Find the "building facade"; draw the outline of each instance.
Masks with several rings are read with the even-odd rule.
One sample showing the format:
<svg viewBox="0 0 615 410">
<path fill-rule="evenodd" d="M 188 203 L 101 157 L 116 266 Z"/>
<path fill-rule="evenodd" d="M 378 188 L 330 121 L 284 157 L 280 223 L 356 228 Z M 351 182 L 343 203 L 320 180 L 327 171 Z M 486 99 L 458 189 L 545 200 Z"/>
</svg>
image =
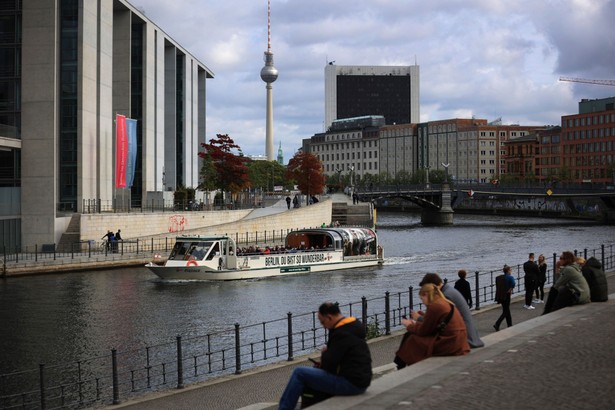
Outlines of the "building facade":
<svg viewBox="0 0 615 410">
<path fill-rule="evenodd" d="M 561 116 L 561 160 L 563 168 L 573 182 L 598 183 L 604 183 L 615 184 L 615 97 L 579 101 L 579 114 Z"/>
<path fill-rule="evenodd" d="M 178 185 L 197 186 L 199 171 L 198 148 L 205 139 L 205 103 L 206 79 L 213 78 L 213 73 L 166 34 L 142 13 L 125 0 L 32 0 L 24 1 L 1 1 L 0 17 L 4 29 L 0 44 L 2 54 L 0 76 L 0 150 L 3 164 L 2 191 L 10 196 L 10 204 L 3 203 L 0 212 L 3 244 L 8 245 L 57 243 L 73 212 L 81 212 L 85 202 L 92 200 L 102 203 L 126 202 L 130 207 L 139 207 L 151 200 L 162 198 L 163 192 L 174 190 Z M 114 118 L 117 113 L 137 120 L 137 156 L 134 185 L 130 188 L 115 189 L 115 135 Z"/>
<path fill-rule="evenodd" d="M 419 87 L 419 66 L 340 66 L 330 63 L 325 66 L 325 128 L 330 127 L 334 120 L 366 116 L 379 115 L 384 117 L 387 124 L 403 124 L 416 123 L 420 122 Z"/>
</svg>

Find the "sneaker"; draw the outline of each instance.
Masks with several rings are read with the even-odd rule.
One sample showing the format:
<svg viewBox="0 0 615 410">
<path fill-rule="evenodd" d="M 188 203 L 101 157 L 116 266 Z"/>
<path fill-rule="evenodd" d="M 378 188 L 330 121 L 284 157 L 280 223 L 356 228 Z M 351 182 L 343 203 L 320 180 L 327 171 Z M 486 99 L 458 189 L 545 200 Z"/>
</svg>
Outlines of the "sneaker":
<svg viewBox="0 0 615 410">
<path fill-rule="evenodd" d="M 531 305 L 524 305 L 523 308 L 530 310 L 536 309 Z"/>
<path fill-rule="evenodd" d="M 543 304 L 544 302 L 543 300 L 537 299 L 532 301 L 534 302 L 532 303 L 537 304 Z"/>
</svg>

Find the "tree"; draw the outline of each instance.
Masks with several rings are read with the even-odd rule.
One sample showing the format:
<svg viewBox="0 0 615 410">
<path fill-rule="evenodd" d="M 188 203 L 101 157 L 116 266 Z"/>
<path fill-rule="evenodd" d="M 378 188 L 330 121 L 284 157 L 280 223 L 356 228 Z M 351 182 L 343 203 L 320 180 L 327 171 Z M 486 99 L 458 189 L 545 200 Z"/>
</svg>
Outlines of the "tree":
<svg viewBox="0 0 615 410">
<path fill-rule="evenodd" d="M 281 185 L 287 188 L 291 188 L 293 184 L 292 181 L 288 181 L 285 177 L 286 168 L 276 161 L 257 161 L 249 160 L 246 164 L 248 168 L 249 179 L 252 187 L 256 188 L 259 187 L 269 190 L 273 190 L 273 186 L 277 185 Z"/>
<path fill-rule="evenodd" d="M 316 156 L 310 153 L 304 152 L 299 152 L 289 161 L 286 173 L 287 178 L 295 180 L 301 193 L 307 195 L 307 200 L 308 202 L 311 195 L 319 194 L 323 192 L 325 184 L 325 177 L 322 171 L 322 164 Z"/>
<path fill-rule="evenodd" d="M 215 138 L 210 139 L 209 143 L 203 143 L 204 152 L 199 152 L 198 156 L 205 160 L 201 173 L 203 180 L 199 186 L 214 187 L 235 194 L 250 186 L 250 181 L 248 175 L 248 169 L 246 165 L 247 158 L 244 157 L 240 148 L 228 134 L 217 134 Z M 232 152 L 236 149 L 238 151 L 237 155 Z M 211 172 L 215 169 L 215 173 Z M 216 178 L 212 178 L 214 174 Z"/>
</svg>

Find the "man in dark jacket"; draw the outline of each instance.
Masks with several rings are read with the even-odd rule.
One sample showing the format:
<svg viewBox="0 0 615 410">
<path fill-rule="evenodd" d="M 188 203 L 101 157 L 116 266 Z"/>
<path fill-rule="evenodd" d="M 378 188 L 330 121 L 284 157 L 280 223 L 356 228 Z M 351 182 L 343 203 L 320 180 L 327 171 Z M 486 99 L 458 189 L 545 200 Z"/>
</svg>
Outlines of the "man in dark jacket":
<svg viewBox="0 0 615 410">
<path fill-rule="evenodd" d="M 524 308 L 529 309 L 535 309 L 532 305 L 532 300 L 533 294 L 537 286 L 540 274 L 540 270 L 534 259 L 535 258 L 534 253 L 530 253 L 528 260 L 523 265 L 523 269 L 525 274 L 524 278 L 525 290 L 525 303 Z M 537 303 L 542 303 L 541 301 L 537 301 Z"/>
<path fill-rule="evenodd" d="M 605 273 L 599 260 L 594 257 L 590 257 L 583 266 L 581 270 L 589 286 L 591 302 L 603 302 L 608 300 L 608 285 Z"/>
<path fill-rule="evenodd" d="M 319 308 L 318 317 L 320 322 L 329 332 L 329 337 L 326 347 L 322 350 L 321 361 L 314 367 L 299 367 L 294 370 L 279 403 L 279 410 L 295 409 L 298 400 L 305 388 L 331 395 L 355 395 L 363 393 L 371 383 L 372 372 L 370 352 L 365 339 L 365 331 L 360 321 L 353 317 L 346 317 L 342 315 L 337 304 L 331 303 L 323 303 Z"/>
</svg>

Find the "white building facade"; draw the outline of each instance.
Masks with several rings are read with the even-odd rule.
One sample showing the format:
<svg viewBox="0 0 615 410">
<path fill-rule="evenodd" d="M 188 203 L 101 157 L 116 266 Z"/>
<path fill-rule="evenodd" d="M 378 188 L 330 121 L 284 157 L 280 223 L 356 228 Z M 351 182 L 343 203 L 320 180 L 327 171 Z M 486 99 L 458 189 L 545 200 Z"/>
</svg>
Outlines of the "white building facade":
<svg viewBox="0 0 615 410">
<path fill-rule="evenodd" d="M 109 205 L 124 202 L 132 208 L 145 206 L 150 200 L 162 198 L 163 191 L 172 191 L 179 185 L 195 188 L 199 182 L 199 146 L 205 141 L 206 119 L 205 103 L 206 79 L 214 78 L 212 72 L 167 35 L 140 11 L 124 0 L 30 0 L 15 3 L 14 10 L 2 10 L 3 15 L 9 13 L 15 21 L 15 33 L 10 45 L 21 56 L 13 85 L 19 89 L 16 114 L 20 120 L 0 130 L 11 129 L 13 135 L 0 135 L 0 145 L 12 150 L 18 164 L 18 181 L 20 213 L 7 216 L 6 209 L 0 209 L 0 218 L 18 220 L 1 226 L 11 230 L 2 234 L 3 243 L 27 245 L 58 242 L 59 237 L 66 229 L 71 214 L 81 212 L 88 201 Z M 137 120 L 137 158 L 134 186 L 123 189 L 115 189 L 115 114 L 121 114 Z"/>
</svg>

